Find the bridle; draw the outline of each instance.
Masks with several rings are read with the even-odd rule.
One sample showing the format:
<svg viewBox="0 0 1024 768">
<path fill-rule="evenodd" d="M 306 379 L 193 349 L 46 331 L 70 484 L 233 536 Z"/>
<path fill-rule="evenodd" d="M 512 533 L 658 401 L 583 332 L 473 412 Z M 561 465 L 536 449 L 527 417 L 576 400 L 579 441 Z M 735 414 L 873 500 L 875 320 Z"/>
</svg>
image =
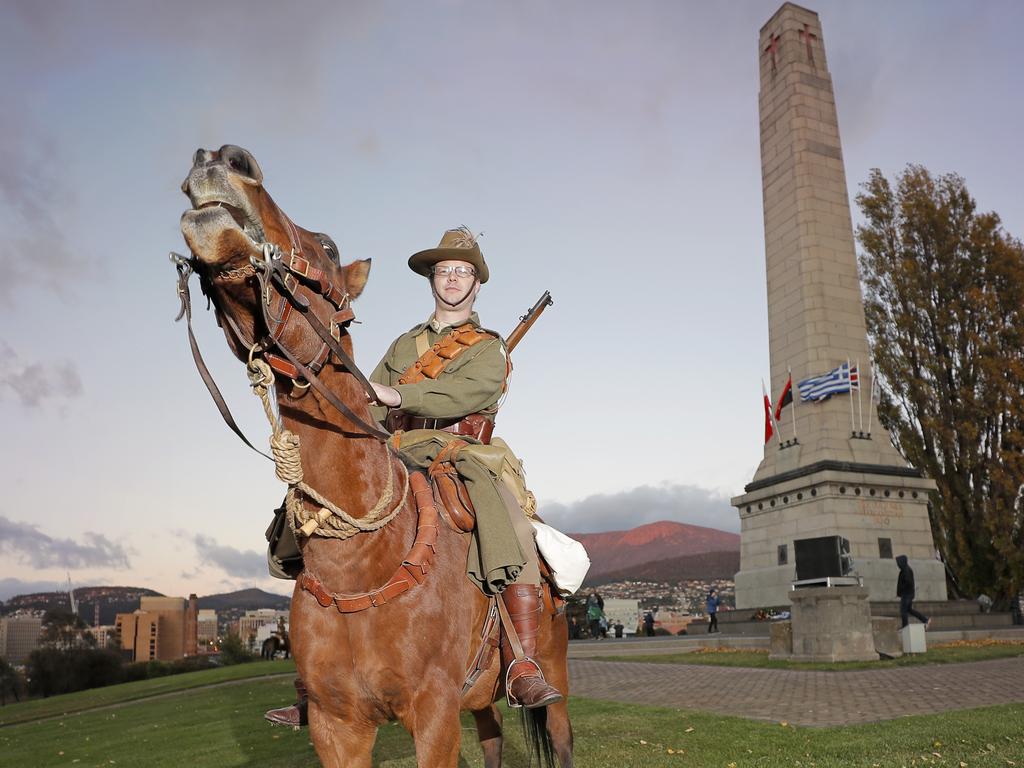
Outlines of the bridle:
<svg viewBox="0 0 1024 768">
<path fill-rule="evenodd" d="M 262 357 L 274 372 L 289 379 L 299 388 L 312 387 L 333 407 L 368 436 L 386 443 L 391 434 L 369 423 L 355 413 L 319 379 L 318 374 L 333 354 L 338 365 L 355 378 L 371 400 L 377 399 L 373 387 L 340 342 L 355 317 L 349 294 L 334 284 L 326 273 L 303 256 L 295 226 L 287 219 L 291 251 L 286 258 L 277 244 L 263 243 L 262 258 L 252 257 L 247 265 L 209 275 L 200 272 L 201 288 L 241 347 L 249 350 L 250 365 L 256 356 Z M 198 260 L 195 256 L 188 258 L 172 252 L 170 257 L 178 272 L 177 291 L 181 305 L 176 321 L 185 316 L 192 355 L 199 373 L 227 425 L 249 448 L 267 457 L 271 457 L 255 448 L 240 430 L 201 355 L 192 327 L 191 299 L 189 281 L 192 274 L 197 272 Z M 214 284 L 248 279 L 255 276 L 260 288 L 260 307 L 267 333 L 259 338 L 250 338 L 211 288 Z M 286 331 L 299 317 L 322 341 L 320 350 L 309 360 L 302 362 L 282 340 Z M 324 298 L 334 310 L 326 320 L 321 320 L 313 310 L 310 298 L 313 293 Z"/>
</svg>

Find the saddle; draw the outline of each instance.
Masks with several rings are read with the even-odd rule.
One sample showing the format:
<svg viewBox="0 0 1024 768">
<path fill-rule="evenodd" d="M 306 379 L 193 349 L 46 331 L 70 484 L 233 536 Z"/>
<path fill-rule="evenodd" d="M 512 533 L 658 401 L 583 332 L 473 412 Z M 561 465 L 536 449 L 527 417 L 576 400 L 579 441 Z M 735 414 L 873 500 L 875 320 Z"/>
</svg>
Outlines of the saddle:
<svg viewBox="0 0 1024 768">
<path fill-rule="evenodd" d="M 452 440 L 443 447 L 427 470 L 436 505 L 442 520 L 454 531 L 461 533 L 473 532 L 476 524 L 476 514 L 468 489 L 455 467 L 455 461 L 458 455 L 468 444 L 460 440 Z M 564 611 L 565 601 L 555 583 L 552 569 L 538 549 L 536 551 L 542 582 L 542 596 L 547 610 L 552 615 Z M 521 489 L 512 487 L 512 483 L 506 481 L 518 501 L 524 497 L 529 501 L 526 505 L 521 505 L 525 514 L 530 518 L 540 520 L 536 513 L 536 503 L 532 493 L 521 484 Z M 520 468 L 518 477 L 522 478 Z M 508 448 L 502 444 L 500 448 Z M 501 477 L 505 481 L 504 472 Z"/>
</svg>

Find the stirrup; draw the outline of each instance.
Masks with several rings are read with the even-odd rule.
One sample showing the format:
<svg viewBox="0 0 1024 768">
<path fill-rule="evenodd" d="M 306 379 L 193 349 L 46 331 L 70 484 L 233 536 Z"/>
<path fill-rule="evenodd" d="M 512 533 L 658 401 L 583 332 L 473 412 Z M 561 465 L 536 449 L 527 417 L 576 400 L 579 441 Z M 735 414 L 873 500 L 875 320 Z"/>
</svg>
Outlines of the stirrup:
<svg viewBox="0 0 1024 768">
<path fill-rule="evenodd" d="M 535 708 L 548 706 L 564 699 L 560 691 L 547 682 L 539 665 L 533 658 L 525 656 L 520 659 L 514 659 L 509 665 L 505 673 L 505 687 L 507 704 L 511 708 L 521 708 L 525 705 L 514 698 L 511 689 L 512 683 L 519 679 L 526 678 L 537 681 L 553 691 L 557 697 L 543 704 L 534 705 Z M 514 679 L 509 679 L 514 666 L 526 662 L 534 668 L 537 674 L 522 673 L 517 675 Z"/>
</svg>

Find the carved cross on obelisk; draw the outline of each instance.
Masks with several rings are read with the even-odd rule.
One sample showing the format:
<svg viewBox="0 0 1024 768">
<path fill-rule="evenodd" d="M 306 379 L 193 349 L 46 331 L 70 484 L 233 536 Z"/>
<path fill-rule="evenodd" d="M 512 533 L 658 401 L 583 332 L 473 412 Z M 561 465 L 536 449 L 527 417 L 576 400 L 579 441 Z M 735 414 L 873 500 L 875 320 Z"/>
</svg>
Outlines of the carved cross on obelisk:
<svg viewBox="0 0 1024 768">
<path fill-rule="evenodd" d="M 811 41 L 817 39 L 817 35 L 813 34 L 809 29 L 809 25 L 805 23 L 799 33 L 801 39 L 805 42 L 808 61 L 814 66 L 814 61 L 812 45 Z"/>
<path fill-rule="evenodd" d="M 769 45 L 765 48 L 765 52 L 769 53 L 771 58 L 771 68 L 772 74 L 775 74 L 777 70 L 776 53 L 779 49 L 780 36 L 773 34 L 770 37 Z"/>
</svg>

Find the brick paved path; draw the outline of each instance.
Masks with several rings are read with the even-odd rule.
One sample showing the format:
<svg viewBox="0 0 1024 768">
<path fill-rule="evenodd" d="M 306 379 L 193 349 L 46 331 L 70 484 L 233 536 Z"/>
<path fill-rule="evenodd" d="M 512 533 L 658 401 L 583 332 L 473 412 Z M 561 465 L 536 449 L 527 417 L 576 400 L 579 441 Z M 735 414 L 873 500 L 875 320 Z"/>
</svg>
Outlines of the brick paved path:
<svg viewBox="0 0 1024 768">
<path fill-rule="evenodd" d="M 701 710 L 762 720 L 787 721 L 795 725 L 832 726 L 892 719 L 907 715 L 926 714 L 1005 703 L 1024 702 L 1024 657 L 979 662 L 843 672 L 805 671 L 720 667 L 701 665 L 635 663 L 569 659 L 571 693 L 582 697 Z"/>
</svg>

